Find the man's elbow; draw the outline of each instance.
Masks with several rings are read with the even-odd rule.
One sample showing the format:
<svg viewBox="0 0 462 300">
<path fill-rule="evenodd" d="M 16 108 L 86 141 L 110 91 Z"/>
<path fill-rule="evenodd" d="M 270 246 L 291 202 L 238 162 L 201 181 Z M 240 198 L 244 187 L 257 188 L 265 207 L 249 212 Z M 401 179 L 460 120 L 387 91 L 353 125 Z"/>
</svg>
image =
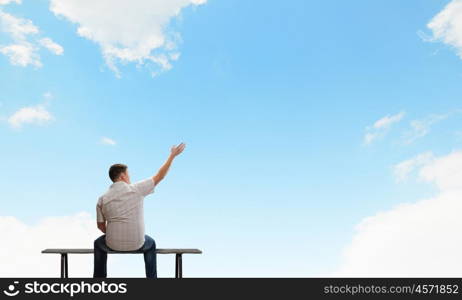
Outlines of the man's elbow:
<svg viewBox="0 0 462 300">
<path fill-rule="evenodd" d="M 98 222 L 97 227 L 98 229 L 104 233 L 106 233 L 106 226 L 105 222 Z"/>
<path fill-rule="evenodd" d="M 158 174 L 154 176 L 153 175 L 152 179 L 154 183 L 154 185 L 156 185 L 165 178 L 163 177 L 165 176 L 160 175 L 162 174 Z"/>
</svg>

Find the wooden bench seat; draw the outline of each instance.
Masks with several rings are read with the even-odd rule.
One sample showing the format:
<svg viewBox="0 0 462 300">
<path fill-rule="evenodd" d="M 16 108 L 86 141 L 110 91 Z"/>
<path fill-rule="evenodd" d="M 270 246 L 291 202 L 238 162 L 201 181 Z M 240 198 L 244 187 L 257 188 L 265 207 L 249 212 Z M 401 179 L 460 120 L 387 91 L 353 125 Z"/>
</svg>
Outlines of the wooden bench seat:
<svg viewBox="0 0 462 300">
<path fill-rule="evenodd" d="M 93 254 L 93 249 L 85 248 L 55 248 L 51 249 L 45 249 L 40 253 L 49 254 L 61 254 L 61 278 L 68 278 L 68 254 Z M 198 249 L 182 249 L 172 248 L 170 249 L 156 249 L 156 254 L 175 254 L 176 257 L 175 262 L 175 278 L 182 278 L 182 254 L 202 254 L 202 251 Z M 143 252 L 139 251 L 116 251 L 112 250 L 107 252 L 109 254 L 139 254 Z"/>
</svg>

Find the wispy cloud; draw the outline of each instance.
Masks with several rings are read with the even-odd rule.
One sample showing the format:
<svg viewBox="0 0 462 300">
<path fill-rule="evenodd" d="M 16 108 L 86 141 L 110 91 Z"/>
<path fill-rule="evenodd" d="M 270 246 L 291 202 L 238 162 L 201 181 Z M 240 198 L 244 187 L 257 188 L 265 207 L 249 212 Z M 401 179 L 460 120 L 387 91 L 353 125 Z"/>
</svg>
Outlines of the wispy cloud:
<svg viewBox="0 0 462 300">
<path fill-rule="evenodd" d="M 0 53 L 8 57 L 11 64 L 13 65 L 25 67 L 31 65 L 38 68 L 42 66 L 42 63 L 38 52 L 41 47 L 43 47 L 55 54 L 60 55 L 63 53 L 63 47 L 54 42 L 48 37 L 43 38 L 37 41 L 34 37 L 39 36 L 40 31 L 38 27 L 34 25 L 31 20 L 17 17 L 5 12 L 0 7 L 0 31 L 4 32 L 6 35 L 11 40 L 9 44 L 0 44 Z M 7 4 L 11 2 L 21 3 L 18 1 L 7 1 L 3 0 L 1 4 Z"/>
<path fill-rule="evenodd" d="M 32 65 L 36 67 L 42 67 L 42 64 L 39 57 L 36 52 L 36 48 L 32 44 L 25 42 L 21 44 L 14 44 L 0 47 L 0 53 L 8 57 L 11 64 L 13 65 L 25 67 L 25 66 Z"/>
<path fill-rule="evenodd" d="M 4 5 L 15 2 L 15 3 L 20 4 L 21 2 L 21 0 L 0 0 L 0 5 Z"/>
<path fill-rule="evenodd" d="M 25 124 L 31 124 L 42 125 L 50 122 L 55 119 L 50 112 L 46 109 L 45 105 L 39 104 L 41 105 L 24 107 L 20 109 L 11 115 L 7 120 L 11 127 L 16 128 L 21 128 Z"/>
<path fill-rule="evenodd" d="M 48 49 L 48 50 L 56 55 L 62 55 L 64 52 L 64 48 L 60 45 L 56 43 L 49 38 L 43 38 L 39 40 L 39 43 L 44 47 Z"/>
<path fill-rule="evenodd" d="M 410 123 L 410 129 L 404 132 L 403 137 L 404 143 L 410 144 L 419 139 L 426 136 L 430 131 L 431 127 L 437 123 L 446 119 L 451 115 L 449 114 L 445 114 L 443 115 L 431 115 L 426 118 L 418 120 L 412 120 Z"/>
<path fill-rule="evenodd" d="M 400 121 L 404 116 L 404 112 L 400 112 L 400 113 L 393 115 L 390 116 L 390 115 L 384 117 L 380 119 L 374 123 L 373 128 L 378 129 L 386 129 L 390 127 L 393 123 L 396 123 Z"/>
<path fill-rule="evenodd" d="M 43 98 L 46 100 L 50 100 L 54 98 L 53 94 L 50 92 L 46 92 L 43 94 Z"/>
<path fill-rule="evenodd" d="M 397 164 L 393 168 L 393 172 L 395 177 L 398 182 L 402 182 L 406 180 L 412 172 L 421 167 L 427 164 L 433 160 L 434 156 L 432 152 L 426 152 L 420 154 L 415 157 Z"/>
<path fill-rule="evenodd" d="M 118 143 L 116 141 L 110 138 L 106 137 L 102 137 L 100 141 L 102 144 L 107 145 L 114 146 Z"/>
<path fill-rule="evenodd" d="M 399 113 L 385 116 L 378 120 L 371 126 L 366 127 L 366 132 L 363 140 L 366 145 L 370 144 L 374 141 L 381 137 L 382 137 L 386 134 L 393 124 L 400 122 L 405 116 L 405 112 L 401 112 Z"/>
</svg>

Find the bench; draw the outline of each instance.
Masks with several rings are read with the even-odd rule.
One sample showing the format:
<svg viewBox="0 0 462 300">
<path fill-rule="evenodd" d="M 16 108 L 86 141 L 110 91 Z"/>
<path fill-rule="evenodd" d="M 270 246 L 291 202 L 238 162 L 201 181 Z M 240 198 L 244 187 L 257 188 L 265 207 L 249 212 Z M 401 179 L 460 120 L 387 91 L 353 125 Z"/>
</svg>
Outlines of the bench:
<svg viewBox="0 0 462 300">
<path fill-rule="evenodd" d="M 49 254 L 61 254 L 61 278 L 68 278 L 68 254 L 93 254 L 93 249 L 58 249 L 45 249 L 40 253 Z M 156 249 L 156 254 L 175 254 L 175 278 L 182 278 L 182 254 L 202 254 L 202 251 L 198 249 Z M 115 251 L 114 250 L 106 252 L 109 254 L 138 254 L 143 253 L 138 251 Z"/>
</svg>

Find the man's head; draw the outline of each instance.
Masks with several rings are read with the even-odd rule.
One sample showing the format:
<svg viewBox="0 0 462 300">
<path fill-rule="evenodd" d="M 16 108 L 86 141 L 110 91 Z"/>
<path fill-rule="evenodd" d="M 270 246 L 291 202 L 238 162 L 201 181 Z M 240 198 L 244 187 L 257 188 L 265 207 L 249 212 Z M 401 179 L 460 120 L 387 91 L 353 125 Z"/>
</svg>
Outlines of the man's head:
<svg viewBox="0 0 462 300">
<path fill-rule="evenodd" d="M 109 171 L 109 175 L 110 179 L 114 182 L 121 181 L 127 182 L 125 183 L 130 184 L 130 178 L 128 172 L 127 166 L 123 164 L 115 164 L 110 167 Z"/>
</svg>

